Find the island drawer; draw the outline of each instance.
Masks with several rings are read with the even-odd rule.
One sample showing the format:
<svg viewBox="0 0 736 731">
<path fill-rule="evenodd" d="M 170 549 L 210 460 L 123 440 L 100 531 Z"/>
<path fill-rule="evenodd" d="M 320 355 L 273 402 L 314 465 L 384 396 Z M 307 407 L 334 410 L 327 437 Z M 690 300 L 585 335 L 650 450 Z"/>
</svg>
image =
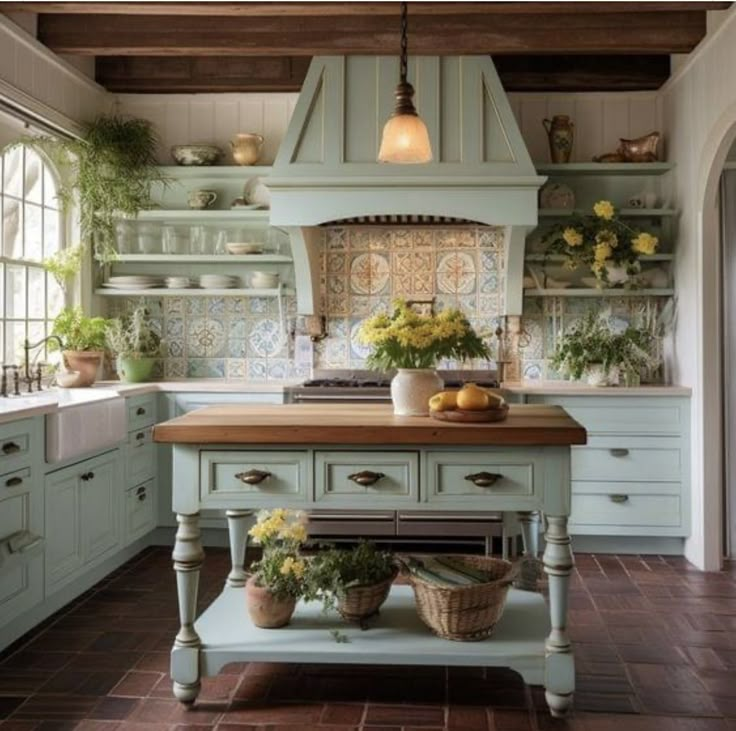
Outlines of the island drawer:
<svg viewBox="0 0 736 731">
<path fill-rule="evenodd" d="M 152 478 L 155 474 L 156 462 L 156 449 L 152 439 L 152 427 L 146 427 L 129 433 L 127 455 L 127 485 L 136 485 Z"/>
<path fill-rule="evenodd" d="M 571 527 L 573 531 L 577 525 L 597 526 L 601 528 L 612 527 L 615 533 L 615 527 L 656 527 L 676 528 L 682 524 L 681 499 L 679 494 L 641 494 L 623 491 L 619 493 L 601 494 L 573 493 L 572 500 Z"/>
<path fill-rule="evenodd" d="M 498 498 L 510 497 L 516 499 L 525 496 L 531 498 L 535 496 L 535 469 L 541 470 L 542 465 L 538 461 L 539 457 L 530 453 L 517 454 L 512 452 L 492 454 L 485 450 L 481 452 L 428 452 L 426 460 L 426 494 L 423 498 L 430 503 L 444 503 L 456 505 L 462 505 L 464 501 L 477 503 L 479 497 Z"/>
<path fill-rule="evenodd" d="M 419 456 L 417 452 L 317 451 L 315 455 L 315 502 L 337 504 L 344 500 L 349 507 L 376 507 L 384 500 L 396 503 L 418 503 L 418 479 Z"/>
<path fill-rule="evenodd" d="M 679 439 L 663 437 L 590 437 L 586 446 L 572 448 L 571 465 L 572 479 L 576 481 L 625 481 L 676 482 L 682 479 L 682 447 Z"/>
<path fill-rule="evenodd" d="M 156 525 L 156 492 L 154 479 L 127 489 L 125 501 L 125 542 L 126 546 L 152 530 Z"/>
<path fill-rule="evenodd" d="M 308 451 L 271 451 L 262 450 L 202 451 L 200 459 L 200 492 L 202 507 L 232 507 L 232 500 L 238 496 L 248 497 L 249 507 L 288 507 L 290 502 L 304 503 L 309 493 L 310 460 Z"/>
<path fill-rule="evenodd" d="M 32 447 L 33 419 L 25 419 L 0 426 L 0 474 L 20 468 L 29 464 Z"/>
<path fill-rule="evenodd" d="M 132 397 L 127 400 L 128 426 L 129 430 L 137 430 L 155 424 L 157 415 L 156 402 L 156 394 L 141 395 L 143 396 Z"/>
</svg>

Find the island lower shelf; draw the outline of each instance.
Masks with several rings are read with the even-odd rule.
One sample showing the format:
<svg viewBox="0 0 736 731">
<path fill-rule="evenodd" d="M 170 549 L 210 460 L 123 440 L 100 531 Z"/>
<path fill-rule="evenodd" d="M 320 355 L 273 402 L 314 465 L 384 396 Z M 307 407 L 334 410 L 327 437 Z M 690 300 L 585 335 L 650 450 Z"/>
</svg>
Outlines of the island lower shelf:
<svg viewBox="0 0 736 731">
<path fill-rule="evenodd" d="M 510 667 L 519 673 L 528 684 L 543 684 L 545 665 L 545 639 L 549 632 L 548 610 L 540 593 L 510 589 L 504 613 L 491 638 L 476 642 L 456 642 L 435 637 L 418 617 L 411 586 L 393 586 L 389 597 L 368 630 L 346 623 L 335 612 L 324 613 L 320 602 L 299 603 L 290 624 L 280 629 L 259 629 L 252 624 L 246 610 L 245 589 L 227 587 L 194 624 L 201 641 L 200 658 L 202 674 L 213 675 L 229 663 L 241 661 L 405 665 L 488 666 Z M 337 642 L 330 632 L 336 628 L 346 641 Z"/>
</svg>

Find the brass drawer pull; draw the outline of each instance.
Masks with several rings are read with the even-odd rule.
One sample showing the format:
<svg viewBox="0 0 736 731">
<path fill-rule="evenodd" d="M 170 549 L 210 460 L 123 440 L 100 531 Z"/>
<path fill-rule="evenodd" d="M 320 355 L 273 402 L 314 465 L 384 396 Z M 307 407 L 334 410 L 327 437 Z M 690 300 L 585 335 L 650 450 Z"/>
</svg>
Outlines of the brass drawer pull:
<svg viewBox="0 0 736 731">
<path fill-rule="evenodd" d="M 8 442 L 3 444 L 1 449 L 4 455 L 14 454 L 20 451 L 21 447 L 17 443 L 13 442 Z"/>
<path fill-rule="evenodd" d="M 628 502 L 630 496 L 623 494 L 613 494 L 609 496 L 612 503 L 622 504 Z"/>
<path fill-rule="evenodd" d="M 136 441 L 140 442 L 146 439 L 146 432 L 138 432 L 135 437 Z"/>
<path fill-rule="evenodd" d="M 94 473 L 90 471 L 85 473 L 81 475 L 81 480 L 86 481 L 84 482 L 94 479 Z"/>
<path fill-rule="evenodd" d="M 261 483 L 272 476 L 272 473 L 256 469 L 252 469 L 245 472 L 236 474 L 235 477 L 242 482 L 251 485 L 257 485 Z"/>
<path fill-rule="evenodd" d="M 144 489 L 144 491 L 140 493 L 138 493 L 137 498 L 138 500 L 142 502 L 146 500 L 147 496 L 147 495 Z"/>
<path fill-rule="evenodd" d="M 629 455 L 629 449 L 623 448 L 611 448 L 609 451 L 613 457 L 625 457 Z"/>
<path fill-rule="evenodd" d="M 138 407 L 136 411 L 136 415 L 139 416 L 145 415 L 146 413 L 146 409 L 143 407 Z"/>
<path fill-rule="evenodd" d="M 141 486 L 136 489 L 136 494 L 139 495 L 143 494 L 146 492 L 146 488 L 145 486 Z"/>
<path fill-rule="evenodd" d="M 23 484 L 23 477 L 15 476 L 8 479 L 5 483 L 6 487 L 14 487 Z"/>
<path fill-rule="evenodd" d="M 348 475 L 348 479 L 361 486 L 370 486 L 375 484 L 383 478 L 385 477 L 385 474 L 380 472 L 375 472 L 368 470 L 364 470 L 359 472 Z"/>
<path fill-rule="evenodd" d="M 503 475 L 498 473 L 488 473 L 490 472 L 482 472 L 466 475 L 464 479 L 471 482 L 476 486 L 485 488 L 492 487 L 498 481 L 503 478 Z"/>
</svg>

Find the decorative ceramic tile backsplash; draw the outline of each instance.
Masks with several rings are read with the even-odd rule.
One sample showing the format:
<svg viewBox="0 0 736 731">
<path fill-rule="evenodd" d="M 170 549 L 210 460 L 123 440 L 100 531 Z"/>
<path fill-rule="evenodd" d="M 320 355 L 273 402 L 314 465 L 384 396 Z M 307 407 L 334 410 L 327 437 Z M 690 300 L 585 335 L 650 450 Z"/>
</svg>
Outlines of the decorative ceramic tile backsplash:
<svg viewBox="0 0 736 731">
<path fill-rule="evenodd" d="M 322 306 L 327 319 L 328 336 L 314 347 L 314 366 L 322 368 L 364 368 L 367 349 L 356 340 L 360 322 L 369 315 L 389 310 L 395 297 L 434 302 L 435 310 L 458 306 L 478 331 L 487 335 L 493 352 L 497 345 L 492 335 L 504 311 L 505 229 L 498 227 L 399 228 L 371 226 L 324 229 L 322 247 Z M 172 297 L 147 299 L 151 314 L 166 340 L 166 351 L 159 377 L 279 379 L 309 377 L 309 367 L 294 365 L 292 332 L 301 330 L 294 297 L 285 298 L 283 317 L 276 298 L 244 298 Z M 526 298 L 517 370 L 525 380 L 553 379 L 559 377 L 547 367 L 546 356 L 553 348 L 556 334 L 590 308 L 600 308 L 601 302 L 595 298 Z M 655 308 L 659 306 L 654 298 L 621 298 L 607 300 L 613 315 L 623 323 L 642 307 Z M 492 363 L 472 363 L 475 368 L 494 367 Z"/>
</svg>

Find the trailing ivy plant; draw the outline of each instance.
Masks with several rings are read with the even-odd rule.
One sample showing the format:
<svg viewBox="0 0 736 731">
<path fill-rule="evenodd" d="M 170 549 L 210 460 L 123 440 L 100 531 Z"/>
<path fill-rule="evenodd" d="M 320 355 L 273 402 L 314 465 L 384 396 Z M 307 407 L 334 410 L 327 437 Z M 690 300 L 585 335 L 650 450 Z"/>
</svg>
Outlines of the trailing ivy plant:
<svg viewBox="0 0 736 731">
<path fill-rule="evenodd" d="M 66 208 L 74 200 L 79 208 L 79 222 L 83 246 L 93 249 L 96 259 L 104 263 L 116 259 L 115 238 L 115 222 L 122 216 L 135 217 L 139 211 L 152 208 L 151 188 L 154 183 L 166 183 L 167 179 L 160 173 L 155 156 L 158 140 L 152 124 L 144 119 L 125 117 L 113 114 L 99 116 L 85 126 L 81 139 L 64 139 L 45 136 L 23 138 L 21 142 L 42 152 L 60 169 L 61 179 L 58 194 L 61 205 Z"/>
</svg>

